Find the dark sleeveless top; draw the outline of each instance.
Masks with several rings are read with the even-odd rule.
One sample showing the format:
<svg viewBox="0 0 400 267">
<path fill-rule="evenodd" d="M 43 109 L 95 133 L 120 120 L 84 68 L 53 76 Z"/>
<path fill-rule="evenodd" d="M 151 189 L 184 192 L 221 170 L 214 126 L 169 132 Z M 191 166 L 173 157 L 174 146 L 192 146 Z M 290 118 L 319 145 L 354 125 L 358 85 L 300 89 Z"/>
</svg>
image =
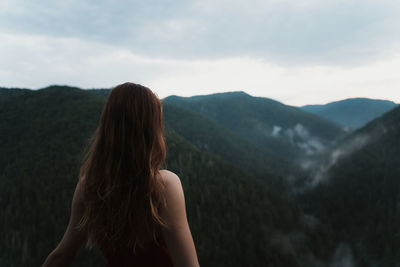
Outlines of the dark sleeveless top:
<svg viewBox="0 0 400 267">
<path fill-rule="evenodd" d="M 173 267 L 172 261 L 169 254 L 164 241 L 160 240 L 159 244 L 152 244 L 145 248 L 137 246 L 135 254 L 131 250 L 125 249 L 127 250 L 121 249 L 115 252 L 103 244 L 100 248 L 107 261 L 106 267 Z"/>
</svg>

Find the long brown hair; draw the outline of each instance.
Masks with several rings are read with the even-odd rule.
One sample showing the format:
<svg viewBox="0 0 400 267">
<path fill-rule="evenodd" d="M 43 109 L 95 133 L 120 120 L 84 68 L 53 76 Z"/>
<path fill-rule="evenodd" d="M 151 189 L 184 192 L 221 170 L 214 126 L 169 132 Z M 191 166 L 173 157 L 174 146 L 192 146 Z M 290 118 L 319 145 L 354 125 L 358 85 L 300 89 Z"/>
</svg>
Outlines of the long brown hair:
<svg viewBox="0 0 400 267">
<path fill-rule="evenodd" d="M 166 152 L 163 134 L 162 115 L 162 104 L 155 94 L 148 88 L 134 83 L 124 83 L 113 88 L 104 107 L 99 124 L 86 151 L 80 171 L 80 180 L 82 184 L 85 207 L 82 218 L 78 227 L 87 233 L 88 243 L 89 248 L 97 243 L 110 245 L 115 249 L 122 247 L 135 249 L 137 244 L 142 247 L 151 240 L 157 242 L 157 232 L 160 226 L 166 226 L 160 215 L 160 207 L 165 206 L 165 200 L 163 194 L 163 184 L 159 178 L 159 171 L 165 159 Z"/>
</svg>

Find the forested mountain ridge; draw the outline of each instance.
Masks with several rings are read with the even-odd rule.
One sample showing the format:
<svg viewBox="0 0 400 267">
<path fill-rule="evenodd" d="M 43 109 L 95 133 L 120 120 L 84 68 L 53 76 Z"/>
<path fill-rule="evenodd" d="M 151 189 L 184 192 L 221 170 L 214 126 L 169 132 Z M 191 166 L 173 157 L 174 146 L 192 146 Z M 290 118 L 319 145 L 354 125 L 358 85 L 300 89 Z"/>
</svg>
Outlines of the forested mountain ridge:
<svg viewBox="0 0 400 267">
<path fill-rule="evenodd" d="M 81 152 L 96 127 L 105 100 L 103 96 L 93 94 L 80 89 L 60 86 L 54 86 L 36 91 L 18 91 L 0 95 L 0 151 L 3 156 L 0 160 L 0 251 L 0 266 L 40 266 L 46 256 L 61 238 L 68 222 L 70 205 L 73 191 L 77 181 L 79 163 Z M 166 140 L 168 149 L 166 167 L 175 172 L 181 177 L 185 192 L 189 220 L 201 263 L 205 266 L 309 266 L 314 259 L 322 261 L 329 259 L 329 248 L 320 245 L 326 243 L 323 237 L 327 235 L 324 230 L 317 227 L 310 228 L 304 221 L 302 214 L 290 201 L 244 171 L 211 154 L 203 152 L 171 129 L 166 128 Z M 99 253 L 82 250 L 73 266 L 102 266 L 103 260 Z"/>
<path fill-rule="evenodd" d="M 376 266 L 385 267 L 400 266 L 400 145 L 400 106 L 376 119 L 343 140 L 331 153 L 327 160 L 328 168 L 323 168 L 323 173 L 319 174 L 318 185 L 303 196 L 306 211 L 313 214 L 331 227 L 332 231 L 336 233 L 335 242 L 348 244 L 352 250 L 359 266 Z"/>
<path fill-rule="evenodd" d="M 171 96 L 164 99 L 164 103 L 175 105 L 194 111 L 202 115 L 215 121 L 249 142 L 254 144 L 261 149 L 275 154 L 282 158 L 294 160 L 303 156 L 313 155 L 322 151 L 345 133 L 341 127 L 327 120 L 304 111 L 298 108 L 286 105 L 271 99 L 259 97 L 253 97 L 243 92 L 230 92 L 201 96 L 185 97 Z"/>
<path fill-rule="evenodd" d="M 285 177 L 294 173 L 301 171 L 293 163 L 286 159 L 278 157 L 275 153 L 259 149 L 257 146 L 238 136 L 214 121 L 207 118 L 198 113 L 166 103 L 163 103 L 165 125 L 175 131 L 202 151 L 217 155 L 226 161 L 237 167 L 242 169 L 249 173 L 253 174 L 258 178 L 277 188 L 283 189 L 285 185 Z"/>
<path fill-rule="evenodd" d="M 6 88 L 0 87 L 0 97 L 3 96 L 19 94 L 23 94 L 32 90 L 27 89 L 17 88 Z"/>
<path fill-rule="evenodd" d="M 396 107 L 397 104 L 392 101 L 363 98 L 352 98 L 333 102 L 323 105 L 308 105 L 300 107 L 303 110 L 320 116 L 344 126 L 345 126 L 352 130 L 362 127 L 367 123 Z"/>
<path fill-rule="evenodd" d="M 77 181 L 78 170 L 77 165 L 80 157 L 80 153 L 90 135 L 91 130 L 95 127 L 101 111 L 104 99 L 86 93 L 79 89 L 66 87 L 52 87 L 36 91 L 15 91 L 7 97 L 0 96 L 0 153 L 0 215 L 0 266 L 39 266 L 43 263 L 45 255 L 61 237 L 68 221 L 72 194 Z M 99 258 L 91 260 L 83 255 L 81 266 L 99 264 Z"/>
</svg>

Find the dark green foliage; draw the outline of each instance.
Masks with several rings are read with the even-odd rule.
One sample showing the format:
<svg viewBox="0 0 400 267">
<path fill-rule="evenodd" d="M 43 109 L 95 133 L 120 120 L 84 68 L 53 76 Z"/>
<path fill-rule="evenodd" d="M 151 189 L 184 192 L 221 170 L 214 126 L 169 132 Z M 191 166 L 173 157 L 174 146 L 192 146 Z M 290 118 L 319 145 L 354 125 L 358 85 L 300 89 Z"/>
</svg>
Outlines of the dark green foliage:
<svg viewBox="0 0 400 267">
<path fill-rule="evenodd" d="M 170 130 L 167 135 L 168 153 L 167 167 L 175 172 L 181 177 L 185 190 L 189 222 L 191 226 L 199 255 L 201 264 L 208 266 L 298 266 L 298 260 L 291 255 L 286 255 L 277 247 L 271 244 L 271 237 L 279 233 L 283 235 L 297 229 L 298 213 L 287 200 L 267 188 L 265 184 L 257 181 L 235 168 L 212 156 L 201 152 Z"/>
<path fill-rule="evenodd" d="M 335 233 L 335 241 L 349 243 L 355 254 L 360 266 L 400 266 L 400 241 L 399 237 L 400 227 L 400 122 L 400 108 L 396 108 L 379 119 L 372 122 L 344 140 L 336 150 L 340 149 L 344 151 L 350 147 L 356 147 L 354 151 L 350 151 L 338 160 L 326 174 L 326 181 L 321 183 L 304 197 L 308 212 L 312 212 L 332 228 Z M 365 144 L 358 148 L 353 145 L 363 139 Z"/>
<path fill-rule="evenodd" d="M 104 100 L 85 93 L 78 89 L 62 87 L 51 87 L 38 91 L 15 92 L 7 98 L 1 97 L 0 108 L 0 146 L 1 150 L 0 167 L 0 214 L 0 257 L 6 266 L 40 266 L 46 255 L 60 240 L 68 222 L 71 199 L 77 179 L 78 170 L 77 165 L 81 151 L 90 133 L 96 125 Z M 82 256 L 80 266 L 96 265 L 100 261 Z"/>
<path fill-rule="evenodd" d="M 14 89 L 4 88 L 0 87 L 0 101 L 6 97 L 13 95 L 19 95 L 26 94 L 24 93 L 31 91 L 28 89 Z"/>
<path fill-rule="evenodd" d="M 198 148 L 203 151 L 214 154 L 238 167 L 239 167 L 274 186 L 281 189 L 285 186 L 285 181 L 284 176 L 288 175 L 292 172 L 299 171 L 292 163 L 285 159 L 280 158 L 268 151 L 262 150 L 255 145 L 245 140 L 213 121 L 197 113 L 169 104 L 164 104 L 164 118 L 166 126 L 176 131 L 176 132 Z"/>
<path fill-rule="evenodd" d="M 362 127 L 362 126 L 392 109 L 397 105 L 394 102 L 385 100 L 376 100 L 364 98 L 351 98 L 353 99 L 348 99 L 329 103 L 325 105 L 307 105 L 300 108 L 306 111 L 315 114 L 342 125 L 347 127 L 350 129 L 356 129 Z"/>
<path fill-rule="evenodd" d="M 2 156 L 0 162 L 0 266 L 39 266 L 61 238 L 68 223 L 71 199 L 77 180 L 80 156 L 82 151 L 96 126 L 105 100 L 104 96 L 75 88 L 55 86 L 41 90 L 12 92 L 0 95 L 0 152 Z M 309 266 L 310 259 L 302 255 L 313 255 L 325 259 L 329 253 L 314 245 L 322 243 L 316 237 L 317 230 L 310 230 L 301 223 L 301 215 L 291 202 L 248 173 L 233 166 L 214 155 L 203 152 L 169 128 L 166 133 L 168 152 L 166 167 L 175 172 L 181 177 L 186 197 L 188 216 L 202 266 L 280 266 L 284 267 Z M 98 251 L 89 251 L 82 248 L 73 266 L 103 266 L 104 260 Z"/>
</svg>

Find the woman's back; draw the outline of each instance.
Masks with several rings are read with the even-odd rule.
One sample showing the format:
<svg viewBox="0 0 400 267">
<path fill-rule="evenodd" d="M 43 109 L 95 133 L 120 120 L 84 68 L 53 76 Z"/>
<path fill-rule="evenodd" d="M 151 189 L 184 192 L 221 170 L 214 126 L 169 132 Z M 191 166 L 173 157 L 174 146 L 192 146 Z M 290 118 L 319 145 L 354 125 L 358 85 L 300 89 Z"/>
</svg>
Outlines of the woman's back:
<svg viewBox="0 0 400 267">
<path fill-rule="evenodd" d="M 165 220 L 167 224 L 166 228 L 159 228 L 156 239 L 157 243 L 149 239 L 147 243 L 143 247 L 137 246 L 134 253 L 127 247 L 122 244 L 118 249 L 113 249 L 106 241 L 102 244 L 98 244 L 107 261 L 106 267 L 127 267 L 135 266 L 158 267 L 172 267 L 174 260 L 176 266 L 198 266 L 197 257 L 193 241 L 187 221 L 183 190 L 181 184 L 179 177 L 175 174 L 166 170 L 161 170 L 158 177 L 165 186 L 166 201 L 166 205 L 161 211 L 162 216 Z M 172 259 L 168 247 L 175 258 Z"/>
</svg>

